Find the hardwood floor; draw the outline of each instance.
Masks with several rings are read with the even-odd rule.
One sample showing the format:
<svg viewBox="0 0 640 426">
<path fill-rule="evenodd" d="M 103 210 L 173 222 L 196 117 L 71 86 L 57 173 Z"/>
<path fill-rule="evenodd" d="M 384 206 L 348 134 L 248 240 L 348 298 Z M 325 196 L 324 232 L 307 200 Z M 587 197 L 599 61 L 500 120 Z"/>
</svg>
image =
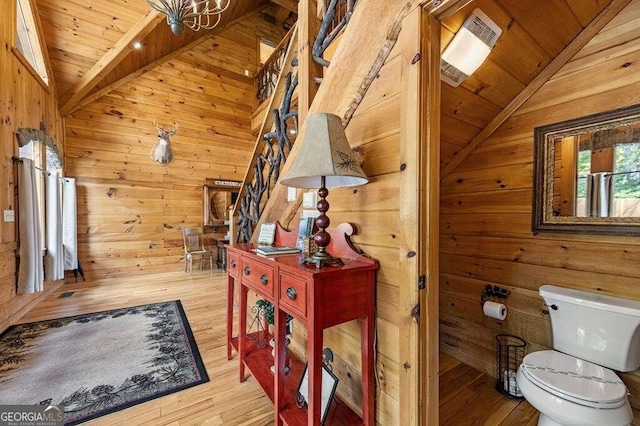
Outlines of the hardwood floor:
<svg viewBox="0 0 640 426">
<path fill-rule="evenodd" d="M 218 425 L 273 425 L 273 406 L 251 376 L 242 385 L 238 379 L 238 365 L 237 356 L 231 361 L 226 360 L 226 324 L 225 319 L 226 275 L 216 270 L 212 275 L 207 271 L 197 271 L 191 276 L 182 272 L 114 279 L 74 284 L 64 284 L 19 321 L 28 322 L 156 302 L 180 299 L 192 329 L 209 376 L 210 382 L 105 416 L 88 423 L 94 425 L 193 425 L 197 424 Z M 74 291 L 73 297 L 58 298 L 61 292 Z"/>
<path fill-rule="evenodd" d="M 472 367 L 462 363 L 446 353 L 440 352 L 440 425 L 452 425 L 461 426 L 465 425 L 516 426 L 536 426 L 538 419 L 538 412 L 526 401 L 509 398 L 494 389 L 495 379 Z"/>
<path fill-rule="evenodd" d="M 218 425 L 273 425 L 273 407 L 251 375 L 244 384 L 239 383 L 237 356 L 231 362 L 226 359 L 225 311 L 226 275 L 216 269 L 212 275 L 207 271 L 197 271 L 191 276 L 182 272 L 108 279 L 97 281 L 62 285 L 19 321 L 28 322 L 170 300 L 181 300 L 210 378 L 210 382 L 105 416 L 88 423 L 94 425 L 193 425 L 197 424 Z M 494 390 L 494 379 L 444 353 L 440 353 L 440 425 L 536 425 L 538 413 L 525 401 L 521 402 L 506 397 Z M 74 291 L 71 297 L 59 298 L 60 293 Z"/>
</svg>

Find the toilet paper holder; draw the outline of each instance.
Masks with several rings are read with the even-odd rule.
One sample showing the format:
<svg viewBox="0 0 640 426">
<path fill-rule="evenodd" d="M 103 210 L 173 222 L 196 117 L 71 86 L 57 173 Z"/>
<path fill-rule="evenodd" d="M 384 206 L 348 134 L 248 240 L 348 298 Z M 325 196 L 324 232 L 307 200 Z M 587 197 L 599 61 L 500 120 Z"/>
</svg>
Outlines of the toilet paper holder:
<svg viewBox="0 0 640 426">
<path fill-rule="evenodd" d="M 489 297 L 495 297 L 499 298 L 506 299 L 510 292 L 506 289 L 496 286 L 486 285 L 481 293 L 481 299 L 480 304 L 482 305 L 486 302 Z"/>
</svg>

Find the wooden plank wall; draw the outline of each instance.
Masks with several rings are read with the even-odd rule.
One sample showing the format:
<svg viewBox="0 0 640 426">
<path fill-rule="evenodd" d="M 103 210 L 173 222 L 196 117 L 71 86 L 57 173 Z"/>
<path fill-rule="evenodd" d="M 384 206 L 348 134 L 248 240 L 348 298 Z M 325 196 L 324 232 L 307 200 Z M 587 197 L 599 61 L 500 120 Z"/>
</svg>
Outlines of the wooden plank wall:
<svg viewBox="0 0 640 426">
<path fill-rule="evenodd" d="M 440 308 L 441 349 L 466 363 L 481 367 L 493 376 L 495 357 L 495 334 L 507 332 L 527 339 L 530 352 L 551 346 L 551 328 L 537 289 L 544 284 L 552 284 L 640 300 L 640 239 L 631 237 L 555 234 L 531 234 L 533 133 L 534 127 L 640 103 L 640 0 L 634 0 L 504 124 L 450 175 L 443 179 L 441 187 L 441 277 Z M 479 301 L 482 288 L 488 284 L 497 284 L 512 291 L 506 303 L 510 311 L 506 320 L 499 321 L 483 317 Z M 640 373 L 623 374 L 623 379 L 629 388 L 636 421 L 640 418 Z"/>
<path fill-rule="evenodd" d="M 0 16 L 0 32 L 2 39 L 2 46 L 0 52 L 0 99 L 2 124 L 0 126 L 0 180 L 2 187 L 0 194 L 0 211 L 16 209 L 14 193 L 15 187 L 14 168 L 11 157 L 18 154 L 17 141 L 14 133 L 20 128 L 39 128 L 41 122 L 47 122 L 47 133 L 53 137 L 61 153 L 64 149 L 62 120 L 57 111 L 57 104 L 51 90 L 46 90 L 16 57 L 11 51 L 15 2 L 10 2 L 9 6 L 3 4 L 3 12 Z M 60 283 L 45 283 L 45 292 L 28 295 L 16 295 L 16 259 L 17 239 L 15 223 L 5 223 L 0 214 L 0 332 L 22 315 L 27 306 L 31 306 Z"/>
<path fill-rule="evenodd" d="M 78 223 L 79 259 L 88 275 L 94 279 L 127 275 L 182 270 L 182 227 L 202 225 L 202 186 L 207 178 L 234 180 L 242 180 L 254 139 L 250 131 L 250 118 L 256 103 L 253 77 L 257 68 L 257 40 L 261 37 L 279 42 L 285 31 L 254 16 L 236 25 L 77 111 L 66 119 L 67 150 L 66 155 L 66 173 L 78 177 Z M 166 126 L 175 121 L 179 126 L 177 134 L 171 138 L 175 159 L 169 166 L 155 164 L 150 157 L 151 148 L 158 140 L 153 120 Z"/>
<path fill-rule="evenodd" d="M 399 222 L 400 192 L 400 139 L 402 104 L 401 48 L 404 39 L 417 38 L 416 33 L 403 29 L 400 38 L 371 86 L 346 130 L 347 136 L 351 144 L 364 158 L 363 168 L 370 180 L 367 185 L 351 188 L 331 189 L 328 198 L 330 205 L 329 216 L 333 227 L 342 222 L 355 223 L 359 231 L 353 239 L 357 247 L 363 249 L 366 254 L 379 261 L 380 268 L 377 274 L 377 374 L 379 382 L 379 392 L 376 398 L 376 420 L 379 425 L 398 425 L 400 418 L 400 405 L 399 302 L 400 226 Z M 340 380 L 337 392 L 356 412 L 361 412 L 362 401 L 361 386 L 360 323 L 354 321 L 325 330 L 324 345 L 332 349 L 335 356 L 334 369 Z M 306 329 L 294 326 L 292 350 L 304 354 L 306 347 Z"/>
</svg>

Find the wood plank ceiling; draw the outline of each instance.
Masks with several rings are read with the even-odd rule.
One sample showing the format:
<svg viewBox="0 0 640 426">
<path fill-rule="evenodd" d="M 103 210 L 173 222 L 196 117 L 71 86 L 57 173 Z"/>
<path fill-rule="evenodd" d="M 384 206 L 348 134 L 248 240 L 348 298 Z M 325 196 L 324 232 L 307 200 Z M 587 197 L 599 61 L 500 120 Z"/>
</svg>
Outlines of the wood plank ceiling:
<svg viewBox="0 0 640 426">
<path fill-rule="evenodd" d="M 44 31 L 45 40 L 51 59 L 57 90 L 57 97 L 64 112 L 70 112 L 64 106 L 85 75 L 95 71 L 96 64 L 138 23 L 142 20 L 151 8 L 145 0 L 36 0 Z M 127 53 L 119 59 L 111 71 L 101 76 L 88 92 L 87 96 L 115 83 L 127 76 L 148 66 L 163 57 L 201 38 L 224 29 L 225 25 L 266 4 L 265 0 L 233 0 L 230 6 L 222 15 L 220 24 L 212 31 L 203 30 L 196 32 L 186 29 L 181 36 L 173 36 L 165 19 L 156 19 L 149 34 L 140 40 L 144 48 L 136 50 L 131 46 L 127 46 Z"/>
<path fill-rule="evenodd" d="M 443 50 L 474 9 L 479 8 L 501 27 L 503 32 L 495 47 L 483 65 L 456 89 L 442 82 L 441 135 L 441 166 L 446 165 L 514 98 L 609 4 L 610 0 L 475 0 L 454 14 L 442 20 L 441 36 Z"/>
<path fill-rule="evenodd" d="M 486 62 L 457 89 L 442 83 L 441 164 L 446 165 L 515 97 L 609 4 L 611 0 L 476 0 L 442 20 L 442 49 L 446 46 L 475 7 L 480 8 L 503 29 L 502 35 Z M 67 105 L 73 91 L 86 73 L 95 71 L 96 64 L 138 23 L 143 19 L 150 8 L 145 0 L 37 0 L 55 78 L 59 101 L 64 113 L 73 112 Z M 206 31 L 195 32 L 187 30 L 179 38 L 173 35 L 162 18 L 142 41 L 144 47 L 139 50 L 130 49 L 107 75 L 102 75 L 86 94 L 85 99 L 91 99 L 119 86 L 128 76 L 149 68 L 150 64 L 210 33 Z M 223 16 L 219 28 L 267 2 L 261 0 L 234 0 Z M 278 14 L 289 13 L 285 8 L 279 7 Z"/>
</svg>

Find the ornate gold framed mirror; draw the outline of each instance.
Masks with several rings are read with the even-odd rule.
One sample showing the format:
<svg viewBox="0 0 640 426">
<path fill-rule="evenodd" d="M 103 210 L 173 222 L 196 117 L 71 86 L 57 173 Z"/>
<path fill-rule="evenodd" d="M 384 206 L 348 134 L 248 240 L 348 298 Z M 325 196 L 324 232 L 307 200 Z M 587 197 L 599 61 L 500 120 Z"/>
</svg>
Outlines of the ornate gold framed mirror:
<svg viewBox="0 0 640 426">
<path fill-rule="evenodd" d="M 534 167 L 532 232 L 540 231 L 628 235 L 640 235 L 640 104 L 540 127 L 534 129 Z"/>
</svg>

